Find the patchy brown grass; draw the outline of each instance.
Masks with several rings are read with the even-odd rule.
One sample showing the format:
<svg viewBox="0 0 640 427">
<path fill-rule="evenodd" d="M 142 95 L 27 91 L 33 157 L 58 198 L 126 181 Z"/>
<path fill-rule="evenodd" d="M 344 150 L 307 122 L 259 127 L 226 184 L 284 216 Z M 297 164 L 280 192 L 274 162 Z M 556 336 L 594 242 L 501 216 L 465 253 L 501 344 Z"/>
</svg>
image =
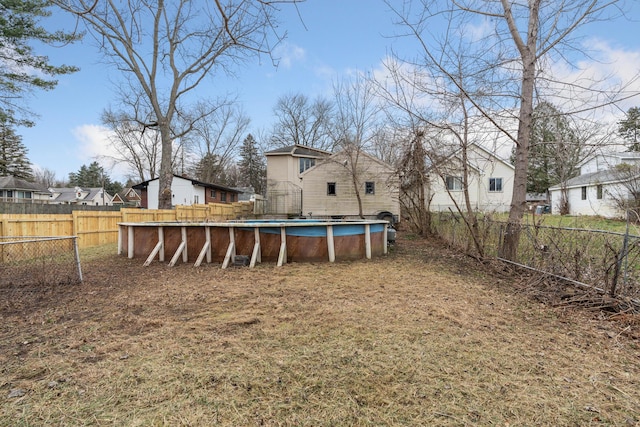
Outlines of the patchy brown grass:
<svg viewBox="0 0 640 427">
<path fill-rule="evenodd" d="M 280 268 L 268 263 L 255 269 L 181 265 L 173 268 L 158 263 L 144 269 L 142 262 L 112 255 L 88 255 L 83 264 L 85 284 L 36 290 L 1 290 L 0 369 L 0 425 L 222 425 L 226 426 L 441 425 L 544 425 L 567 426 L 602 425 L 638 425 L 640 418 L 640 344 L 628 337 L 634 322 L 620 323 L 574 308 L 553 308 L 523 294 L 521 286 L 433 243 L 399 238 L 398 245 L 388 257 L 367 261 L 330 264 L 290 264 Z"/>
</svg>

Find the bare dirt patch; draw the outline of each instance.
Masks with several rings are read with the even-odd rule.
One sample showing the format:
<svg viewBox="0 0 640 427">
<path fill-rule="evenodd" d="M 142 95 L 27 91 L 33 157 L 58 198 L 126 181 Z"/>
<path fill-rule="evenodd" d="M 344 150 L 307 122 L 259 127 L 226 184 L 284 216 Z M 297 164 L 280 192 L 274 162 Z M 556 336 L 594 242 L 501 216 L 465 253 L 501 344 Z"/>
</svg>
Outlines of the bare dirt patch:
<svg viewBox="0 0 640 427">
<path fill-rule="evenodd" d="M 142 262 L 111 254 L 83 262 L 84 284 L 33 290 L 2 289 L 0 339 L 0 425 L 316 425 L 567 425 L 638 425 L 640 418 L 640 348 L 632 336 L 633 322 L 613 322 L 603 314 L 541 302 L 525 292 L 520 280 L 488 269 L 433 242 L 406 239 L 401 237 L 389 256 L 374 260 L 329 264 L 288 264 L 280 269 L 270 264 L 221 270 L 218 265 L 169 267 L 158 263 L 142 268 Z"/>
</svg>

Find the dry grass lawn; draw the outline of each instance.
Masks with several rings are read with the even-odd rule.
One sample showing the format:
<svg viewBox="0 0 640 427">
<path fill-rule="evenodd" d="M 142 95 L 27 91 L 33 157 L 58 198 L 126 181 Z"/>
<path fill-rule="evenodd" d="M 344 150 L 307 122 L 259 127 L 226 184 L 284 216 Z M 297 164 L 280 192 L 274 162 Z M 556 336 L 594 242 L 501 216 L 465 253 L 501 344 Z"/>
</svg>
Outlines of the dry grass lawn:
<svg viewBox="0 0 640 427">
<path fill-rule="evenodd" d="M 388 426 L 534 426 L 640 425 L 640 341 L 632 338 L 637 324 L 608 321 L 605 315 L 574 308 L 551 307 L 523 293 L 515 277 L 501 276 L 432 242 L 410 240 L 400 238 L 391 255 L 370 261 L 329 264 L 289 264 L 279 269 L 272 264 L 221 270 L 218 265 L 169 267 L 156 263 L 144 268 L 141 260 L 131 260 L 111 254 L 82 261 L 85 278 L 83 285 L 38 289 L 2 289 L 0 304 L 0 425 L 55 425 Z"/>
</svg>

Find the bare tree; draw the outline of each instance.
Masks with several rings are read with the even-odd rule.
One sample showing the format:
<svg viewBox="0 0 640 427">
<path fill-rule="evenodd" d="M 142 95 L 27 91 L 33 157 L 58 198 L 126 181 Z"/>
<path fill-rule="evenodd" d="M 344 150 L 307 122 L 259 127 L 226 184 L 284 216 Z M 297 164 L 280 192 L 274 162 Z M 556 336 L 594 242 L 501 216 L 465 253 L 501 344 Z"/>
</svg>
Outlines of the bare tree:
<svg viewBox="0 0 640 427">
<path fill-rule="evenodd" d="M 47 188 L 57 187 L 59 182 L 56 178 L 55 171 L 51 170 L 52 169 L 33 167 L 34 177 L 34 182 L 39 184 Z"/>
<path fill-rule="evenodd" d="M 423 131 L 417 130 L 413 136 L 403 147 L 400 160 L 397 167 L 400 177 L 400 196 L 401 210 L 408 220 L 411 228 L 420 235 L 425 236 L 431 234 L 430 200 L 429 190 L 429 173 L 427 165 L 427 153 L 425 149 L 425 135 Z"/>
<path fill-rule="evenodd" d="M 324 98 L 318 98 L 312 101 L 306 96 L 300 93 L 285 95 L 279 98 L 274 109 L 275 121 L 269 140 L 271 146 L 286 146 L 294 144 L 298 144 L 329 151 L 333 151 L 335 142 L 331 137 L 330 131 L 333 109 L 332 102 Z"/>
<path fill-rule="evenodd" d="M 626 213 L 627 219 L 636 222 L 640 222 L 640 164 L 620 163 L 611 169 L 611 174 L 610 179 L 618 184 L 608 185 L 607 193 L 608 197 L 612 199 L 614 205 L 622 212 Z M 600 186 L 597 191 L 604 191 Z"/>
<path fill-rule="evenodd" d="M 378 130 L 381 109 L 371 80 L 359 75 L 353 78 L 334 83 L 335 108 L 332 130 L 332 135 L 338 147 L 342 150 L 344 157 L 343 164 L 351 179 L 358 204 L 359 216 L 364 219 L 362 201 L 362 194 L 363 184 L 360 179 L 365 173 L 364 167 L 360 160 L 361 153 L 366 151 Z"/>
<path fill-rule="evenodd" d="M 109 160 L 112 165 L 116 164 L 127 165 L 129 169 L 129 174 L 131 178 L 140 182 L 157 177 L 160 164 L 161 140 L 159 132 L 154 128 L 145 127 L 145 123 L 149 123 L 149 120 L 140 121 L 141 114 L 137 105 L 134 109 L 133 117 L 129 112 L 105 110 L 101 117 L 101 121 L 110 130 L 109 140 L 114 151 L 113 155 L 106 156 L 105 160 Z"/>
<path fill-rule="evenodd" d="M 422 56 L 412 64 L 427 75 L 435 69 L 439 77 L 454 83 L 462 76 L 475 82 L 468 91 L 469 86 L 458 86 L 459 92 L 473 110 L 473 114 L 482 116 L 516 146 L 514 186 L 507 227 L 500 256 L 509 259 L 515 259 L 520 233 L 521 222 L 526 206 L 527 167 L 530 148 L 531 127 L 535 94 L 548 89 L 566 99 L 576 91 L 596 87 L 598 82 L 565 82 L 554 79 L 551 70 L 545 64 L 564 61 L 572 68 L 576 65 L 569 60 L 570 54 L 583 55 L 575 36 L 577 29 L 593 21 L 612 18 L 612 14 L 619 13 L 616 0 L 568 0 L 555 2 L 539 0 L 523 2 L 504 0 L 470 0 L 428 1 L 404 2 L 401 7 L 390 1 L 386 1 L 410 36 L 417 41 Z M 463 70 L 458 67 L 459 61 L 449 62 L 451 57 L 466 50 Z M 611 101 L 615 96 L 592 100 L 589 108 Z M 517 131 L 508 128 L 503 119 L 505 115 L 517 123 Z M 443 26 L 447 29 L 440 36 L 432 30 Z M 600 94 L 604 95 L 602 88 L 598 88 Z"/>
<path fill-rule="evenodd" d="M 470 145 L 479 143 L 491 136 L 486 122 L 478 111 L 488 99 L 485 95 L 491 89 L 477 79 L 477 60 L 475 53 L 462 48 L 445 56 L 435 56 L 428 50 L 408 68 L 395 58 L 386 62 L 387 80 L 377 80 L 377 92 L 390 103 L 389 108 L 400 111 L 395 120 L 399 125 L 412 130 L 412 134 L 403 150 L 405 156 L 412 152 L 424 154 L 429 165 L 417 161 L 407 162 L 406 158 L 401 166 L 403 174 L 409 177 L 414 176 L 413 181 L 418 177 L 427 194 L 420 196 L 427 203 L 433 198 L 432 190 L 427 186 L 435 186 L 435 176 L 468 229 L 478 256 L 483 257 L 484 252 L 477 212 L 471 201 L 470 184 L 473 178 L 469 162 Z M 422 230 L 429 230 L 422 222 L 431 217 L 423 212 L 416 211 L 417 226 Z M 452 190 L 446 183 L 453 177 L 459 181 L 462 192 Z M 477 96 L 476 104 L 472 101 L 472 96 Z M 407 167 L 415 167 L 419 169 L 410 171 Z M 414 195 L 412 200 L 420 200 Z"/>
<path fill-rule="evenodd" d="M 187 146 L 191 157 L 190 168 L 194 170 L 197 178 L 205 182 L 214 183 L 220 180 L 223 173 L 234 161 L 250 122 L 249 118 L 233 99 L 216 102 L 217 107 L 211 111 L 204 105 L 200 107 L 202 117 L 206 117 L 206 120 L 199 120 L 193 131 L 189 134 Z"/>
<path fill-rule="evenodd" d="M 135 0 L 122 1 L 108 0 L 101 2 L 90 0 L 53 0 L 56 5 L 75 14 L 87 24 L 107 59 L 130 78 L 130 82 L 140 88 L 152 109 L 154 118 L 146 127 L 157 127 L 162 143 L 159 183 L 159 208 L 170 208 L 174 141 L 185 136 L 172 130 L 172 123 L 189 97 L 205 78 L 213 77 L 218 69 L 230 71 L 232 66 L 244 60 L 252 54 L 269 54 L 272 50 L 272 40 L 279 41 L 276 28 L 276 15 L 279 3 L 295 3 L 301 0 L 237 0 L 202 2 L 179 0 L 175 2 Z"/>
</svg>

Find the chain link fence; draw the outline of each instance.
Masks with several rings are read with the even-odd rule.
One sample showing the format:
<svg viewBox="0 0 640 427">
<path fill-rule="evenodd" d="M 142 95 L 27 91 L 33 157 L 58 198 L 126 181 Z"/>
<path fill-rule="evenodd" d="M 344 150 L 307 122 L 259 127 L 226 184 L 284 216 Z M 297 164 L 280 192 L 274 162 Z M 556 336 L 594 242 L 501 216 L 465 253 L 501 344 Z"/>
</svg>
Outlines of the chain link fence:
<svg viewBox="0 0 640 427">
<path fill-rule="evenodd" d="M 640 301 L 640 236 L 606 231 L 522 224 L 516 259 L 512 260 L 501 259 L 499 255 L 507 223 L 486 218 L 479 219 L 478 234 L 483 257 L 498 259 L 568 281 L 613 298 L 628 298 Z M 468 227 L 460 215 L 445 213 L 434 215 L 434 229 L 438 235 L 454 247 L 478 255 L 478 251 Z"/>
<path fill-rule="evenodd" d="M 76 284 L 82 282 L 82 274 L 76 237 L 0 237 L 0 289 L 18 289 L 46 285 Z"/>
</svg>

